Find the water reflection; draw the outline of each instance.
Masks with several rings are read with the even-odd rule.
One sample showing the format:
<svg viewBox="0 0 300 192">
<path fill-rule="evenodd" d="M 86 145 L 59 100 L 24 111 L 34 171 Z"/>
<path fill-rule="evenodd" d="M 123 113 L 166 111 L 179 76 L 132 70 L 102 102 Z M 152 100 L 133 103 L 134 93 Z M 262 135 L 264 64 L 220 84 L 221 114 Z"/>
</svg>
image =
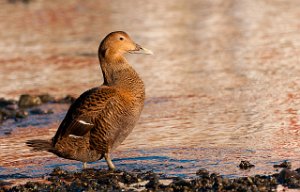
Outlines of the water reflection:
<svg viewBox="0 0 300 192">
<path fill-rule="evenodd" d="M 69 94 L 77 95 L 89 88 L 101 84 L 101 77 L 96 53 L 100 39 L 107 33 L 114 30 L 125 30 L 139 43 L 152 49 L 156 55 L 152 57 L 145 57 L 128 55 L 128 59 L 142 76 L 146 84 L 147 100 L 141 119 L 135 130 L 115 154 L 117 166 L 129 168 L 141 167 L 158 170 L 167 170 L 165 174 L 184 174 L 190 176 L 198 167 L 205 167 L 231 176 L 249 174 L 264 173 L 271 168 L 274 163 L 284 159 L 292 160 L 296 167 L 299 163 L 299 125 L 298 118 L 300 79 L 298 78 L 300 67 L 298 58 L 300 37 L 298 31 L 299 21 L 298 17 L 299 7 L 294 1 L 286 3 L 263 1 L 225 1 L 221 0 L 209 1 L 158 0 L 140 1 L 67 1 L 63 3 L 55 1 L 33 1 L 27 5 L 1 2 L 0 25 L 6 32 L 0 33 L 1 91 L 0 96 L 14 98 L 25 92 L 38 94 L 48 92 L 57 96 Z M 41 163 L 51 168 L 56 165 L 79 168 L 79 164 L 57 158 L 47 153 L 33 153 L 26 148 L 24 142 L 28 139 L 52 137 L 62 117 L 58 115 L 45 126 L 41 124 L 15 128 L 11 135 L 0 136 L 0 166 L 12 174 L 22 172 L 30 173 L 29 165 Z M 257 167 L 249 172 L 239 171 L 235 164 L 244 159 L 249 159 Z M 58 109 L 62 114 L 66 107 Z M 92 166 L 102 165 L 100 161 Z"/>
</svg>

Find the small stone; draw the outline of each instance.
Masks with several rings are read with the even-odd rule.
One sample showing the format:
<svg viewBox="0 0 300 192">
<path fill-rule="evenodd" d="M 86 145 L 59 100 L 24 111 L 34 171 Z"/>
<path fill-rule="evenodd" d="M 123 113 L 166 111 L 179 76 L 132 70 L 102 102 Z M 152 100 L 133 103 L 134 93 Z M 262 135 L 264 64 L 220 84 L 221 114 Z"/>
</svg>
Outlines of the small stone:
<svg viewBox="0 0 300 192">
<path fill-rule="evenodd" d="M 0 98 L 0 108 L 7 107 L 7 106 L 16 104 L 16 101 L 12 100 L 7 100 L 3 98 Z"/>
<path fill-rule="evenodd" d="M 11 134 L 11 130 L 10 131 L 6 131 L 5 130 L 4 135 L 10 135 Z"/>
<path fill-rule="evenodd" d="M 124 172 L 122 176 L 123 180 L 124 183 L 127 184 L 137 183 L 138 182 L 138 178 L 137 175 L 128 173 L 129 172 Z"/>
<path fill-rule="evenodd" d="M 150 178 L 149 182 L 144 186 L 148 189 L 157 190 L 159 187 L 160 183 L 158 177 L 153 177 L 151 178 Z"/>
<path fill-rule="evenodd" d="M 291 165 L 292 167 L 291 162 L 289 162 L 285 160 L 285 161 L 280 164 L 276 165 L 273 165 L 274 168 L 284 168 L 291 169 Z"/>
<path fill-rule="evenodd" d="M 58 176 L 65 175 L 67 172 L 59 167 L 57 167 L 53 169 L 52 173 L 50 173 L 50 176 Z"/>
<path fill-rule="evenodd" d="M 179 179 L 175 179 L 170 185 L 174 190 L 175 191 L 194 191 L 193 187 L 190 181 L 185 180 L 181 178 L 177 178 Z"/>
<path fill-rule="evenodd" d="M 25 118 L 29 115 L 27 111 L 21 110 L 20 110 L 16 112 L 15 117 L 18 118 Z"/>
<path fill-rule="evenodd" d="M 35 108 L 31 110 L 30 109 L 30 113 L 34 115 L 38 115 L 49 114 L 53 114 L 54 113 L 53 110 L 49 109 L 50 110 L 43 110 L 39 108 Z"/>
<path fill-rule="evenodd" d="M 300 186 L 300 176 L 297 171 L 293 171 L 289 169 L 284 168 L 278 175 L 277 177 L 277 181 L 285 186 L 291 187 L 294 188 L 299 188 Z"/>
<path fill-rule="evenodd" d="M 71 103 L 72 104 L 76 99 L 76 98 L 70 95 L 67 95 L 67 96 L 63 98 L 56 101 L 58 103 Z"/>
<path fill-rule="evenodd" d="M 14 118 L 15 116 L 15 112 L 11 110 L 7 110 L 6 108 L 0 108 L 0 119 L 1 121 L 5 120 L 9 118 Z"/>
<path fill-rule="evenodd" d="M 56 99 L 52 96 L 48 94 L 44 94 L 37 96 L 41 99 L 42 103 L 47 103 L 56 101 L 54 100 Z"/>
<path fill-rule="evenodd" d="M 200 177 L 207 178 L 209 177 L 209 172 L 205 169 L 199 169 L 196 173 L 196 175 Z"/>
<path fill-rule="evenodd" d="M 37 106 L 42 104 L 42 102 L 40 98 L 41 97 L 29 95 L 28 94 L 24 94 L 22 95 L 21 95 L 19 99 L 18 106 L 21 108 L 25 108 L 30 107 Z"/>
<path fill-rule="evenodd" d="M 249 169 L 255 167 L 255 166 L 248 161 L 241 161 L 240 165 L 239 163 L 239 168 L 242 169 L 246 169 L 244 170 Z"/>
</svg>

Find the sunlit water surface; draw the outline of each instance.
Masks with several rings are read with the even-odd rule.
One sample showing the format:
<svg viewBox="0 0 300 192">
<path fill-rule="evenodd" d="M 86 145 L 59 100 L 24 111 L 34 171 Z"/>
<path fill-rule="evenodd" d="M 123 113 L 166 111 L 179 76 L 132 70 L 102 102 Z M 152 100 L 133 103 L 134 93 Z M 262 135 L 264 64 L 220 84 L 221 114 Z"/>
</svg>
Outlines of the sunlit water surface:
<svg viewBox="0 0 300 192">
<path fill-rule="evenodd" d="M 299 18 L 300 2 L 231 0 L 192 0 L 140 1 L 134 0 L 118 1 L 42 1 L 36 0 L 26 4 L 19 3 L 11 4 L 2 0 L 0 14 L 0 35 L 0 76 L 1 88 L 0 97 L 16 98 L 23 93 L 49 93 L 58 97 L 70 94 L 77 96 L 87 89 L 102 84 L 102 78 L 96 54 L 99 42 L 107 33 L 117 30 L 127 31 L 137 43 L 153 50 L 154 56 L 128 55 L 128 60 L 145 80 L 147 96 L 145 107 L 139 122 L 131 135 L 113 154 L 115 164 L 119 168 L 128 170 L 139 169 L 152 170 L 170 176 L 193 177 L 197 169 L 204 168 L 230 177 L 269 173 L 275 171 L 271 166 L 285 159 L 290 160 L 295 168 L 300 166 L 299 136 L 300 80 L 299 50 L 300 38 L 300 22 Z M 67 105 L 51 105 L 43 107 L 51 108 L 55 114 L 44 116 L 34 116 L 22 121 L 8 121 L 0 126 L 0 179 L 37 177 L 50 172 L 56 165 L 71 170 L 81 169 L 81 163 L 62 159 L 45 152 L 33 152 L 24 144 L 28 139 L 50 139 L 54 134 L 68 107 Z M 241 160 L 250 160 L 256 167 L 248 171 L 239 170 L 238 165 Z M 89 167 L 106 168 L 105 161 L 90 163 Z M 3 134 L 10 130 L 12 134 Z"/>
</svg>

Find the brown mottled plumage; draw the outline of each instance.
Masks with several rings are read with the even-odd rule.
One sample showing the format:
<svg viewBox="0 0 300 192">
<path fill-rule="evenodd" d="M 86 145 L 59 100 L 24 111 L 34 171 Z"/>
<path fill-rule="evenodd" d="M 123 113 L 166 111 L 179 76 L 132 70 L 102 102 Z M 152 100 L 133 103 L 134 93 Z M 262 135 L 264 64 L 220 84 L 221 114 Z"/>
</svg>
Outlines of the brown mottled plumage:
<svg viewBox="0 0 300 192">
<path fill-rule="evenodd" d="M 101 68 L 103 73 L 104 82 L 101 86 L 89 90 L 83 93 L 71 106 L 52 140 L 52 146 L 48 150 L 61 157 L 80 161 L 84 162 L 84 167 L 86 167 L 86 162 L 90 162 L 99 160 L 104 157 L 110 169 L 115 168 L 109 156 L 110 152 L 122 143 L 132 130 L 138 120 L 144 105 L 145 92 L 143 82 L 137 73 L 126 60 L 123 55 L 126 53 L 141 53 L 150 54 L 152 52 L 134 43 L 131 39 L 125 32 L 117 31 L 107 35 L 101 43 L 98 51 Z M 33 144 L 28 142 L 31 147 Z"/>
</svg>

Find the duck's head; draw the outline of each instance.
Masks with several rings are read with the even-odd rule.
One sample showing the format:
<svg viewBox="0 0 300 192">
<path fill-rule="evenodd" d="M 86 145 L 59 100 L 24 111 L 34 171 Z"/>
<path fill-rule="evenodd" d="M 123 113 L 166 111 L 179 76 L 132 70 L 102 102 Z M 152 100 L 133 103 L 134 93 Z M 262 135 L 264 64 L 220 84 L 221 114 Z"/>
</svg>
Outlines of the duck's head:
<svg viewBox="0 0 300 192">
<path fill-rule="evenodd" d="M 100 57 L 104 57 L 109 54 L 109 55 L 113 55 L 117 56 L 118 55 L 122 55 L 126 53 L 139 54 L 153 54 L 152 51 L 148 50 L 149 49 L 144 48 L 136 43 L 130 38 L 128 34 L 122 31 L 115 31 L 117 32 L 112 32 L 105 37 L 102 41 L 99 48 L 99 55 Z"/>
</svg>

